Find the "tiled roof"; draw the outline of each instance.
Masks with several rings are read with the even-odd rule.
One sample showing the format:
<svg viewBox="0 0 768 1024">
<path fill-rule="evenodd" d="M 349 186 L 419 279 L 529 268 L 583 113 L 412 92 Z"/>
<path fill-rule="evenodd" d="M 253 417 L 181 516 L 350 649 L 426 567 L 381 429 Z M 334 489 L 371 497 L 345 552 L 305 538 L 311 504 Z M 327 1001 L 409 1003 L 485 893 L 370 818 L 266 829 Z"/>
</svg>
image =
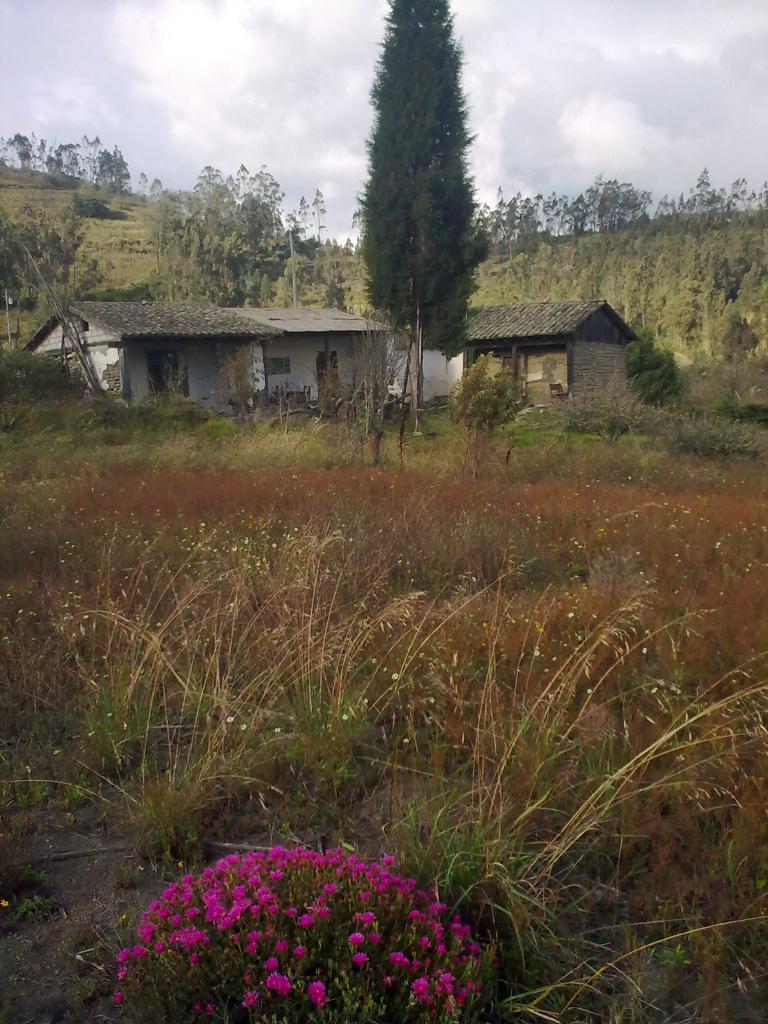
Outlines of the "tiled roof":
<svg viewBox="0 0 768 1024">
<path fill-rule="evenodd" d="M 197 338 L 220 337 L 262 337 L 283 333 L 277 325 L 269 327 L 243 316 L 241 310 L 192 303 L 116 302 L 83 301 L 72 303 L 70 307 L 73 312 L 87 321 L 91 321 L 108 329 L 123 338 L 134 337 L 186 337 Z"/>
<path fill-rule="evenodd" d="M 370 329 L 383 330 L 383 325 L 359 316 L 333 309 L 289 308 L 234 308 L 191 303 L 75 301 L 70 306 L 71 312 L 87 321 L 92 321 L 123 339 L 148 337 L 201 338 L 230 337 L 234 338 L 273 337 L 299 333 L 361 333 Z M 27 347 L 33 349 L 44 339 L 56 321 L 53 317 L 32 336 Z"/>
<path fill-rule="evenodd" d="M 276 326 L 284 333 L 315 333 L 364 332 L 369 329 L 382 329 L 382 326 L 362 317 L 335 309 L 291 308 L 265 308 L 249 307 L 240 309 L 237 312 L 254 322 L 270 327 Z"/>
<path fill-rule="evenodd" d="M 589 316 L 604 306 L 613 318 L 619 320 L 618 316 L 605 301 L 572 301 L 525 303 L 487 307 L 478 311 L 470 319 L 467 331 L 467 341 L 478 342 L 520 337 L 560 336 L 573 333 Z"/>
</svg>

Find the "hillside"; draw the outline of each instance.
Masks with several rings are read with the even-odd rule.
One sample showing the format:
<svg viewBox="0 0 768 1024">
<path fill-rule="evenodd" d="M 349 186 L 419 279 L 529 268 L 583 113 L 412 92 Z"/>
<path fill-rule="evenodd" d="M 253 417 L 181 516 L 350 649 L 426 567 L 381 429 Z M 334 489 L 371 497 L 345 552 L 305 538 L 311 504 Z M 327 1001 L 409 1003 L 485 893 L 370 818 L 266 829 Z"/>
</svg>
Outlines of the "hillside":
<svg viewBox="0 0 768 1024">
<path fill-rule="evenodd" d="M 83 235 L 76 254 L 76 262 L 81 267 L 97 265 L 98 288 L 128 288 L 150 280 L 154 267 L 152 208 L 145 198 L 133 195 L 112 195 L 101 193 L 101 199 L 107 208 L 113 212 L 115 219 L 77 216 L 77 230 Z M 15 225 L 22 225 L 30 229 L 27 234 L 41 233 L 46 226 L 59 227 L 66 219 L 77 196 L 81 196 L 85 190 L 99 194 L 96 189 L 89 189 L 78 179 L 21 170 L 0 166 L 0 213 Z M 25 339 L 48 314 L 47 304 L 41 300 L 32 309 L 29 289 L 22 286 L 19 331 L 21 339 Z M 12 330 L 16 333 L 16 317 L 12 321 Z"/>
<path fill-rule="evenodd" d="M 250 178 L 225 181 L 217 171 L 202 175 L 193 193 L 162 192 L 151 198 L 133 194 L 116 194 L 71 177 L 0 167 L 0 216 L 37 256 L 59 293 L 94 298 L 192 299 L 230 305 L 292 303 L 292 287 L 288 245 L 282 225 L 288 222 L 295 232 L 298 296 L 303 305 L 339 305 L 360 313 L 367 307 L 362 260 L 350 243 L 321 242 L 310 234 L 308 205 L 303 216 L 284 213 L 279 186 L 264 169 Z M 494 211 L 484 210 L 492 253 L 479 269 L 475 306 L 527 300 L 604 297 L 634 325 L 647 327 L 669 347 L 694 357 L 717 358 L 768 351 L 768 216 L 761 200 L 757 208 L 735 209 L 726 203 L 713 213 L 674 207 L 649 219 L 644 207 L 626 226 L 596 224 L 596 229 L 556 234 L 544 217 L 534 212 L 532 229 L 495 237 Z M 48 305 L 21 260 L 15 274 L 21 302 L 16 343 L 25 339 L 48 314 Z M 612 183 L 601 183 L 603 198 Z"/>
<path fill-rule="evenodd" d="M 768 224 L 763 214 L 743 213 L 727 223 L 662 225 L 552 239 L 543 238 L 528 250 L 490 259 L 481 266 L 475 302 L 480 305 L 531 300 L 604 297 L 633 325 L 647 327 L 673 349 L 710 359 L 752 351 L 768 352 Z"/>
</svg>

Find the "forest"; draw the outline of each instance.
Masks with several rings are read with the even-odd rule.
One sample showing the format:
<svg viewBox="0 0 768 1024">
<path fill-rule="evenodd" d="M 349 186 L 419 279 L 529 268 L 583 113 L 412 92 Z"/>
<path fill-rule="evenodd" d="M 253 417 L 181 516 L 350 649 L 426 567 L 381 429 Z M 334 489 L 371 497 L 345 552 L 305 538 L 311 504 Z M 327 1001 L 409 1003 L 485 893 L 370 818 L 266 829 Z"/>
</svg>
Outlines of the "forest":
<svg viewBox="0 0 768 1024">
<path fill-rule="evenodd" d="M 58 293 L 86 298 L 208 301 L 223 305 L 290 305 L 293 301 L 290 245 L 293 241 L 299 303 L 367 311 L 360 241 L 330 239 L 325 223 L 325 201 L 320 188 L 309 189 L 294 210 L 287 210 L 282 187 L 264 164 L 254 174 L 244 165 L 229 176 L 211 165 L 203 168 L 192 190 L 172 190 L 141 172 L 132 190 L 130 169 L 118 146 L 106 148 L 98 138 L 56 145 L 20 132 L 0 142 L 0 284 L 20 312 L 20 336 L 45 318 L 48 310 L 29 256 Z M 579 194 L 498 195 L 496 204 L 478 206 L 477 218 L 487 243 L 487 257 L 478 270 L 474 305 L 570 298 L 605 297 L 632 325 L 650 330 L 665 346 L 699 360 L 727 360 L 768 351 L 768 183 L 755 190 L 742 177 L 726 188 L 713 184 L 706 169 L 687 193 L 655 199 L 650 192 L 625 182 L 599 177 Z M 109 242 L 121 252 L 110 263 L 96 229 L 101 222 L 110 228 Z"/>
</svg>

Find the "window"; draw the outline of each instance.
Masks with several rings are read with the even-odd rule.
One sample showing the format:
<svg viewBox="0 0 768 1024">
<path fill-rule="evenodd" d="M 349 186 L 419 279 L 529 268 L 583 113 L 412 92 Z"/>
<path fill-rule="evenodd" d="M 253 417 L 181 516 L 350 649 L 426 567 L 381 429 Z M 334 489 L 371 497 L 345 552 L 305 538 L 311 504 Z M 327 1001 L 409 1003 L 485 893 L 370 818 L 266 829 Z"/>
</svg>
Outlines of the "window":
<svg viewBox="0 0 768 1024">
<path fill-rule="evenodd" d="M 291 362 L 289 357 L 265 357 L 264 362 L 265 371 L 267 376 L 280 375 L 289 375 L 291 372 Z"/>
</svg>

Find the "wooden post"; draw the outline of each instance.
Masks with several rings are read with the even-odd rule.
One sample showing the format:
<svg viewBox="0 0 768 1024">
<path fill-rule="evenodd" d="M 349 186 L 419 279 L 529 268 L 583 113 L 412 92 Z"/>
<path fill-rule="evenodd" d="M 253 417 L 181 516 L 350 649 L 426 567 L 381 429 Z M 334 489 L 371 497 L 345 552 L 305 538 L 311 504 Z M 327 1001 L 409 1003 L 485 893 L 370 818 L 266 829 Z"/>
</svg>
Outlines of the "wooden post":
<svg viewBox="0 0 768 1024">
<path fill-rule="evenodd" d="M 6 322 L 7 326 L 8 344 L 10 350 L 12 343 L 12 339 L 10 319 L 9 306 L 9 299 L 7 287 L 4 292 L 5 296 Z"/>
<path fill-rule="evenodd" d="M 294 308 L 298 308 L 298 297 L 296 271 L 294 243 L 292 229 L 289 233 L 290 251 L 291 257 L 292 279 L 293 304 Z"/>
</svg>

